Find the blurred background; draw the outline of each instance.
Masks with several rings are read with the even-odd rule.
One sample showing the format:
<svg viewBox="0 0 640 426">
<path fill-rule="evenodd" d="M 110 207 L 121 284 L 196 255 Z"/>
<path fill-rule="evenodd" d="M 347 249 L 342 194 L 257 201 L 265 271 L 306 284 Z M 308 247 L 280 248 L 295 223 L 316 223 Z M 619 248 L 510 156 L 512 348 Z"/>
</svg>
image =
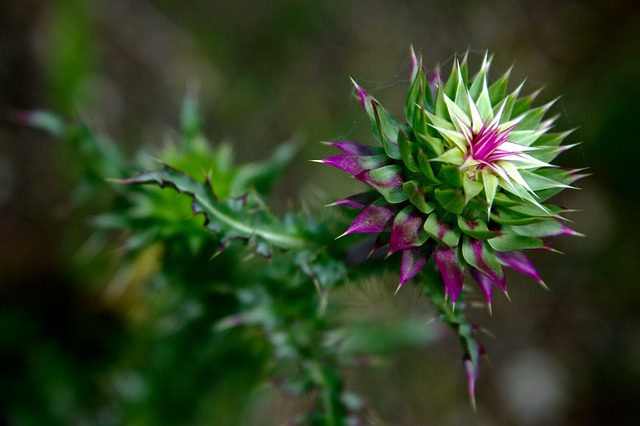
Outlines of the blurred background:
<svg viewBox="0 0 640 426">
<path fill-rule="evenodd" d="M 367 119 L 353 98 L 350 76 L 399 116 L 407 87 L 410 45 L 421 51 L 428 69 L 440 62 L 447 71 L 454 53 L 470 50 L 471 62 L 477 64 L 486 48 L 495 55 L 492 70 L 495 79 L 513 65 L 512 84 L 527 78 L 526 92 L 544 88 L 539 103 L 561 96 L 551 111 L 561 115 L 557 129 L 576 128 L 567 143 L 583 142 L 559 160 L 569 167 L 587 167 L 593 175 L 578 183 L 582 190 L 564 193 L 560 203 L 583 211 L 571 214 L 575 229 L 588 237 L 558 239 L 553 246 L 567 254 L 534 253 L 534 260 L 551 291 L 547 293 L 520 275 L 509 276 L 511 302 L 496 296 L 492 317 L 481 309 L 471 315 L 496 337 L 483 337 L 489 356 L 477 384 L 478 414 L 473 413 L 467 399 L 458 343 L 445 329 L 437 342 L 427 348 L 398 351 L 383 367 L 350 374 L 350 386 L 360 391 L 382 420 L 391 425 L 569 425 L 640 424 L 636 401 L 640 386 L 640 285 L 638 272 L 640 231 L 637 176 L 640 141 L 635 130 L 640 112 L 640 5 L 632 0 L 476 0 L 337 1 L 261 0 L 3 0 L 0 4 L 0 411 L 0 424 L 7 424 L 24 407 L 53 411 L 51 418 L 66 424 L 64 411 L 95 403 L 86 393 L 101 378 L 126 331 L 119 313 L 100 299 L 100 277 L 85 275 L 77 256 L 90 229 L 90 218 L 73 214 L 68 195 L 74 181 L 58 155 L 59 143 L 38 131 L 19 126 L 8 118 L 16 109 L 48 109 L 67 117 L 80 114 L 131 152 L 141 145 L 157 145 L 176 131 L 180 103 L 188 86 L 198 86 L 207 135 L 214 141 L 232 140 L 239 161 L 260 159 L 282 141 L 296 138 L 303 148 L 277 191 L 282 204 L 297 204 L 296 197 L 329 200 L 352 193 L 354 183 L 337 171 L 311 165 L 306 160 L 325 157 L 329 150 L 318 141 L 344 139 L 373 142 Z M 419 308 L 411 291 L 392 298 L 396 277 L 358 291 L 352 309 L 397 314 Z"/>
</svg>

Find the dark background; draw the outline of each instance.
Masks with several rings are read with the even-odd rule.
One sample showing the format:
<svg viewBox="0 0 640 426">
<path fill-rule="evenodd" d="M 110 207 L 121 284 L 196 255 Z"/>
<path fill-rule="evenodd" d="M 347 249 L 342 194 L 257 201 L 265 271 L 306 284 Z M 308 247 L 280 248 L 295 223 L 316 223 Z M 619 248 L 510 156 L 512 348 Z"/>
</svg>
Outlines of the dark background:
<svg viewBox="0 0 640 426">
<path fill-rule="evenodd" d="M 48 109 L 69 117 L 78 113 L 121 142 L 129 153 L 141 145 L 157 145 L 177 128 L 178 107 L 188 84 L 198 85 L 207 133 L 213 141 L 233 140 L 239 160 L 258 160 L 280 142 L 296 137 L 304 146 L 278 190 L 282 203 L 296 202 L 293 194 L 330 200 L 352 192 L 353 183 L 336 171 L 308 164 L 307 159 L 324 157 L 329 151 L 318 141 L 344 138 L 371 142 L 366 117 L 352 98 L 351 76 L 392 110 L 400 114 L 409 70 L 409 46 L 422 51 L 427 68 L 440 61 L 447 71 L 454 53 L 470 50 L 471 62 L 477 64 L 486 48 L 495 55 L 492 70 L 494 79 L 513 65 L 512 85 L 528 77 L 525 92 L 543 88 L 540 103 L 563 95 L 551 111 L 561 115 L 557 129 L 577 128 L 567 141 L 583 143 L 560 158 L 563 165 L 588 168 L 591 176 L 578 183 L 582 190 L 564 193 L 561 203 L 583 211 L 571 214 L 575 229 L 588 237 L 558 239 L 553 246 L 567 254 L 536 253 L 533 258 L 551 291 L 542 291 L 528 279 L 510 276 L 511 303 L 497 296 L 492 317 L 480 310 L 473 316 L 497 337 L 484 337 L 491 363 L 485 363 L 478 385 L 479 412 L 473 415 L 466 398 L 457 342 L 445 332 L 437 344 L 423 350 L 401 351 L 383 368 L 351 378 L 388 424 L 570 425 L 633 424 L 640 421 L 636 404 L 640 385 L 640 283 L 638 279 L 640 193 L 638 189 L 640 69 L 640 6 L 633 0 L 446 1 L 442 0 L 390 1 L 126 0 L 5 0 L 0 3 L 0 331 L 0 378 L 4 409 L 24 403 L 21 397 L 32 394 L 27 386 L 61 382 L 80 363 L 84 375 L 108 356 L 120 330 L 119 314 L 102 303 L 95 284 L 101 277 L 83 277 L 77 258 L 90 220 L 70 214 L 69 190 L 73 181 L 57 155 L 59 144 L 39 131 L 23 128 L 8 119 L 16 109 Z M 413 295 L 392 297 L 395 277 L 364 298 L 381 298 L 365 309 L 411 309 Z"/>
</svg>

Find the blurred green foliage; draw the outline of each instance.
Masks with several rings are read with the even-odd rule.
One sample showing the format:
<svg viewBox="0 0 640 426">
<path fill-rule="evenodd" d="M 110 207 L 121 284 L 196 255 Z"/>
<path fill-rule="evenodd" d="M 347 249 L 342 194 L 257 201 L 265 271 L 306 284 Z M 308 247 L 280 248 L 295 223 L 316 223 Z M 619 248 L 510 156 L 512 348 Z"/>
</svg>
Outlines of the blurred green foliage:
<svg viewBox="0 0 640 426">
<path fill-rule="evenodd" d="M 90 3 L 80 0 L 64 0 L 57 3 L 52 9 L 51 22 L 50 43 L 47 47 L 48 54 L 47 71 L 52 99 L 56 110 L 66 114 L 73 113 L 78 102 L 82 103 L 87 95 L 86 91 L 89 78 L 94 68 L 94 50 L 96 45 L 93 36 L 93 26 Z"/>
<path fill-rule="evenodd" d="M 288 213 L 281 221 L 267 209 L 265 199 L 295 151 L 292 145 L 282 145 L 268 160 L 234 166 L 229 145 L 212 146 L 202 135 L 196 99 L 191 94 L 184 100 L 181 117 L 182 129 L 178 142 L 169 142 L 153 156 L 152 170 L 127 178 L 136 169 L 143 168 L 152 156 L 142 152 L 133 163 L 125 159 L 113 141 L 97 135 L 83 122 L 70 125 L 45 112 L 24 113 L 19 119 L 32 126 L 48 131 L 66 142 L 67 160 L 78 179 L 73 198 L 77 209 L 95 208 L 98 200 L 110 199 L 94 222 L 93 243 L 107 248 L 116 236 L 123 250 L 118 257 L 99 249 L 95 256 L 111 259 L 91 272 L 97 275 L 111 274 L 111 279 L 100 284 L 102 303 L 114 310 L 121 322 L 112 324 L 113 334 L 102 338 L 111 351 L 100 364 L 76 368 L 56 361 L 57 351 L 45 357 L 63 371 L 49 375 L 41 358 L 31 359 L 31 348 L 15 357 L 26 357 L 27 370 L 41 371 L 27 387 L 39 390 L 25 400 L 44 405 L 40 411 L 26 411 L 18 401 L 7 405 L 7 419 L 18 424 L 85 422 L 92 424 L 242 424 L 253 411 L 247 403 L 256 388 L 269 383 L 288 397 L 306 395 L 312 406 L 300 410 L 294 424 L 341 425 L 368 422 L 364 404 L 344 386 L 341 368 L 358 365 L 358 358 L 389 352 L 392 347 L 418 346 L 430 340 L 429 332 L 417 330 L 418 322 L 406 320 L 384 325 L 372 316 L 367 323 L 341 323 L 335 306 L 326 307 L 330 290 L 381 268 L 373 261 L 358 269 L 344 262 L 351 243 L 332 239 L 343 222 Z M 10 335 L 2 340 L 14 345 Z M 120 179 L 100 178 L 109 174 Z M 344 349 L 341 342 L 351 339 Z"/>
</svg>

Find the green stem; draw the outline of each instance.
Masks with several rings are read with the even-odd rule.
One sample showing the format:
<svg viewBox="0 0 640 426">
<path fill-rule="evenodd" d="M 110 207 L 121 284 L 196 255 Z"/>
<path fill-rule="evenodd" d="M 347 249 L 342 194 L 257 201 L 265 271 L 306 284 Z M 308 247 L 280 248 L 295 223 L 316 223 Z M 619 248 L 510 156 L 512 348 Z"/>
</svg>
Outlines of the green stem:
<svg viewBox="0 0 640 426">
<path fill-rule="evenodd" d="M 263 238 L 273 245 L 286 249 L 301 247 L 309 243 L 309 242 L 297 236 L 272 232 L 265 229 L 260 229 L 257 225 L 249 226 L 223 213 L 205 199 L 196 195 L 200 204 L 205 207 L 207 212 L 211 214 L 217 219 L 238 231 L 248 236 L 257 235 Z"/>
<path fill-rule="evenodd" d="M 467 376 L 469 395 L 472 405 L 475 410 L 475 383 L 479 370 L 479 365 L 480 357 L 483 352 L 482 346 L 475 337 L 475 331 L 477 327 L 464 315 L 464 304 L 460 297 L 455 305 L 444 298 L 444 288 L 441 277 L 434 265 L 430 262 L 423 270 L 423 274 L 425 278 L 423 286 L 423 292 L 432 302 L 438 311 L 441 320 L 452 328 L 459 337 L 464 354 L 464 364 Z"/>
<path fill-rule="evenodd" d="M 341 381 L 339 372 L 325 365 L 324 366 L 317 362 L 312 362 L 308 367 L 311 378 L 321 390 L 322 398 L 324 426 L 343 426 L 345 423 L 345 410 L 340 399 L 341 393 Z"/>
</svg>

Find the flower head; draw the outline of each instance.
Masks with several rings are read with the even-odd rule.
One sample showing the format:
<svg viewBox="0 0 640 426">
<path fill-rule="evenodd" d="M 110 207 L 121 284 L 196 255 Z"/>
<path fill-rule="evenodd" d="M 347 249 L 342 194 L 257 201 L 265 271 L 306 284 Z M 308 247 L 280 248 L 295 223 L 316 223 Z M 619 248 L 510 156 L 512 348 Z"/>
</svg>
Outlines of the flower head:
<svg viewBox="0 0 640 426">
<path fill-rule="evenodd" d="M 550 162 L 573 145 L 560 145 L 569 132 L 550 132 L 555 118 L 543 118 L 553 103 L 532 107 L 536 94 L 521 97 L 522 83 L 512 93 L 507 91 L 509 72 L 490 83 L 488 76 L 491 60 L 486 54 L 478 72 L 470 78 L 466 56 L 455 60 L 450 76 L 444 81 L 438 68 L 428 76 L 422 66 L 422 60 L 412 51 L 411 82 L 405 106 L 405 121 L 396 120 L 377 101 L 354 81 L 357 95 L 371 122 L 373 133 L 380 145 L 372 146 L 349 141 L 330 142 L 343 153 L 321 160 L 348 173 L 369 186 L 370 190 L 333 203 L 362 210 L 344 234 L 375 233 L 380 235 L 376 247 L 387 244 L 390 253 L 401 252 L 400 286 L 418 274 L 431 255 L 442 276 L 445 294 L 455 302 L 462 290 L 466 269 L 477 283 L 489 304 L 495 287 L 506 293 L 505 266 L 516 270 L 542 283 L 540 276 L 523 251 L 529 249 L 552 250 L 543 238 L 565 234 L 578 234 L 566 226 L 561 216 L 566 210 L 546 201 L 581 177 L 577 169 L 559 168 Z"/>
</svg>

